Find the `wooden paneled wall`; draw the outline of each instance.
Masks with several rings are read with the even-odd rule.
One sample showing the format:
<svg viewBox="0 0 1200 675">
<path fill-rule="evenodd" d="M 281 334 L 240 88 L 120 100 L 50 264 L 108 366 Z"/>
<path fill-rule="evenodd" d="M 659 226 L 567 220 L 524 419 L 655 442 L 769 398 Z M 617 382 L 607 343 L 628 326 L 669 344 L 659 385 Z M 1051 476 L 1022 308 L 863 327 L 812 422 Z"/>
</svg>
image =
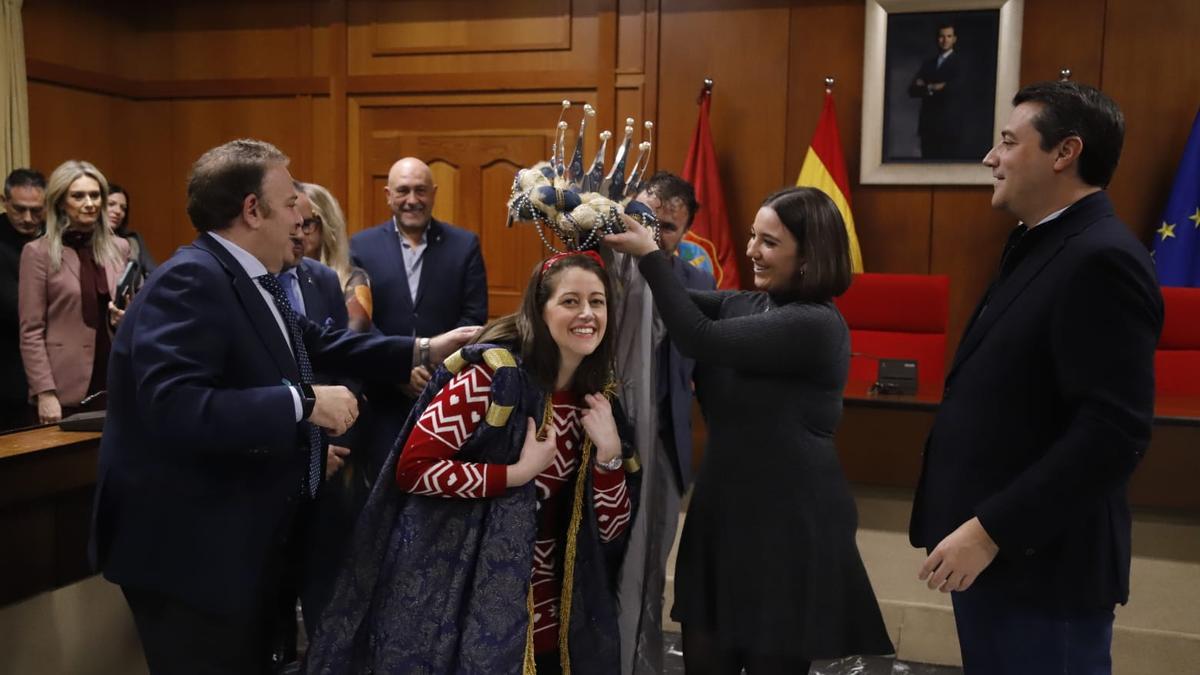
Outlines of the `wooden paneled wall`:
<svg viewBox="0 0 1200 675">
<path fill-rule="evenodd" d="M 864 4 L 861 0 L 524 0 L 496 4 L 461 0 L 313 0 L 290 3 L 267 0 L 158 3 L 124 0 L 99 7 L 84 0 L 27 0 L 24 12 L 29 63 L 32 147 L 35 164 L 46 170 L 72 155 L 92 159 L 133 194 L 133 223 L 160 258 L 193 236 L 182 207 L 187 168 L 203 149 L 240 135 L 272 140 L 293 157 L 293 174 L 330 186 L 348 208 L 352 230 L 371 225 L 382 211 L 377 179 L 394 153 L 437 151 L 459 184 L 450 211 L 459 222 L 492 238 L 488 261 L 495 299 L 510 297 L 538 243 L 529 237 L 504 244 L 494 227 L 499 198 L 502 166 L 524 162 L 533 138 L 545 139 L 561 97 L 598 106 L 601 126 L 612 128 L 626 116 L 656 120 L 656 166 L 679 172 L 695 124 L 697 91 L 704 76 L 716 80 L 712 121 L 737 248 L 762 197 L 796 177 L 820 110 L 824 75 L 834 75 L 838 120 L 851 179 L 853 207 L 868 271 L 950 274 L 952 347 L 994 267 L 1011 219 L 990 209 L 988 187 L 861 186 L 857 183 L 862 91 Z M 1200 60 L 1179 55 L 1163 66 L 1164 46 L 1189 44 L 1200 22 L 1200 4 L 1189 0 L 1025 0 L 1021 82 L 1053 78 L 1061 67 L 1071 67 L 1077 80 L 1101 86 L 1121 104 L 1127 116 L 1126 150 L 1110 191 L 1120 213 L 1146 242 L 1151 237 L 1200 97 Z"/>
</svg>

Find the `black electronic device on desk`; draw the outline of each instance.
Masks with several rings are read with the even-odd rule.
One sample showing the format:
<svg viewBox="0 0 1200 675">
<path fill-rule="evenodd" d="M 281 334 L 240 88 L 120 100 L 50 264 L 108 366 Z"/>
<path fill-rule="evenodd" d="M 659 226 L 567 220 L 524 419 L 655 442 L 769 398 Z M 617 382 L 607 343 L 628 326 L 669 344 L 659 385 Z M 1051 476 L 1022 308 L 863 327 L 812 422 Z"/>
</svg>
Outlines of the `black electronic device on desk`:
<svg viewBox="0 0 1200 675">
<path fill-rule="evenodd" d="M 918 389 L 917 364 L 916 360 L 879 358 L 877 381 L 871 386 L 871 392 L 879 394 L 894 394 L 915 395 Z"/>
<path fill-rule="evenodd" d="M 73 414 L 61 419 L 58 425 L 63 431 L 93 431 L 98 432 L 102 431 L 107 410 L 100 410 L 89 410 Z M 100 391 L 85 397 L 80 403 L 81 406 L 86 406 L 100 397 L 106 396 L 106 391 Z"/>
</svg>

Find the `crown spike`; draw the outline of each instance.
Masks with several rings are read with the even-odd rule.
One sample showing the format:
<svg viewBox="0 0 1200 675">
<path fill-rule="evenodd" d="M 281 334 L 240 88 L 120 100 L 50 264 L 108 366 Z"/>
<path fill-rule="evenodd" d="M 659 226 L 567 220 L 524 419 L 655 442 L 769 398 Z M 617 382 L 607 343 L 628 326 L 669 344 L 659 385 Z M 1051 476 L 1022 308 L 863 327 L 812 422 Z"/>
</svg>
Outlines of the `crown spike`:
<svg viewBox="0 0 1200 675">
<path fill-rule="evenodd" d="M 589 104 L 584 104 L 584 114 L 580 122 L 575 148 L 568 166 L 567 179 L 572 186 L 579 187 L 584 177 L 583 154 L 584 150 L 585 130 L 590 118 L 594 119 L 596 114 L 594 108 Z"/>
<path fill-rule="evenodd" d="M 613 167 L 598 191 L 614 201 L 621 201 L 626 186 L 625 175 L 626 166 L 633 133 L 633 118 L 627 118 L 623 138 L 620 145 L 616 148 Z"/>
<path fill-rule="evenodd" d="M 569 127 L 568 123 L 564 121 L 560 121 L 556 129 L 555 152 L 552 161 L 552 165 L 557 178 L 563 178 L 565 170 L 565 153 L 566 135 Z"/>
<path fill-rule="evenodd" d="M 601 142 L 590 168 L 588 172 L 584 177 L 582 188 L 584 192 L 597 192 L 603 180 L 604 176 L 604 168 L 607 145 L 612 136 L 612 132 L 607 129 L 598 134 Z"/>
<path fill-rule="evenodd" d="M 638 145 L 639 153 L 634 165 L 634 169 L 630 175 L 629 183 L 625 191 L 626 197 L 635 197 L 641 190 L 642 179 L 648 171 L 653 144 L 653 122 L 648 120 L 643 123 L 645 140 Z"/>
<path fill-rule="evenodd" d="M 624 192 L 625 198 L 632 198 L 636 196 L 640 190 L 643 175 L 648 167 L 648 159 L 652 144 L 647 141 L 642 141 L 638 146 L 638 154 L 634 163 L 634 167 L 630 174 L 629 180 Z"/>
<path fill-rule="evenodd" d="M 566 130 L 568 125 L 565 121 L 565 116 L 571 105 L 569 100 L 565 99 L 561 101 L 560 114 L 555 129 L 555 135 L 551 150 L 551 156 L 549 162 L 556 176 L 563 176 L 563 164 L 565 153 L 565 138 Z"/>
</svg>

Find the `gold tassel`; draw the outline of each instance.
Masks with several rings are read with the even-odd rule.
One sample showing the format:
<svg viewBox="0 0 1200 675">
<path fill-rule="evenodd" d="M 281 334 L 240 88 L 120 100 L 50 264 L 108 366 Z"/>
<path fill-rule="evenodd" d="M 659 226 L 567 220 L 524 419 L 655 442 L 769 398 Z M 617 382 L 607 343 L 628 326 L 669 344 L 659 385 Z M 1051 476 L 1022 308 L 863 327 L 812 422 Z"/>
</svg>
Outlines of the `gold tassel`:
<svg viewBox="0 0 1200 675">
<path fill-rule="evenodd" d="M 528 618 L 523 669 L 523 675 L 536 675 L 536 665 L 534 639 L 534 605 L 532 581 L 527 592 L 527 610 Z M 540 440 L 544 440 L 553 420 L 553 408 L 552 399 L 548 397 L 545 406 L 541 426 L 536 432 L 536 437 Z"/>
<path fill-rule="evenodd" d="M 568 529 L 564 557 L 564 569 L 562 594 L 560 602 L 560 628 L 559 639 L 560 659 L 563 675 L 570 675 L 570 658 L 568 640 L 573 594 L 573 587 L 577 547 L 578 533 L 582 517 L 583 500 L 587 479 L 585 472 L 590 470 L 590 461 L 593 442 L 585 435 L 585 441 L 582 448 L 579 468 L 573 501 L 571 517 Z"/>
<path fill-rule="evenodd" d="M 527 597 L 527 605 L 528 619 L 526 635 L 526 642 L 524 656 L 523 675 L 536 675 L 536 667 L 534 643 L 534 605 L 532 583 L 531 583 L 528 590 Z"/>
<path fill-rule="evenodd" d="M 578 543 L 578 534 L 582 518 L 583 504 L 588 476 L 586 472 L 591 470 L 590 462 L 593 448 L 592 440 L 585 433 L 573 499 L 571 516 L 568 528 L 564 557 L 564 568 L 562 594 L 560 601 L 560 627 L 559 638 L 560 660 L 563 675 L 570 675 L 569 630 L 573 597 L 574 577 Z M 602 391 L 610 400 L 616 396 L 616 383 L 611 377 Z"/>
</svg>

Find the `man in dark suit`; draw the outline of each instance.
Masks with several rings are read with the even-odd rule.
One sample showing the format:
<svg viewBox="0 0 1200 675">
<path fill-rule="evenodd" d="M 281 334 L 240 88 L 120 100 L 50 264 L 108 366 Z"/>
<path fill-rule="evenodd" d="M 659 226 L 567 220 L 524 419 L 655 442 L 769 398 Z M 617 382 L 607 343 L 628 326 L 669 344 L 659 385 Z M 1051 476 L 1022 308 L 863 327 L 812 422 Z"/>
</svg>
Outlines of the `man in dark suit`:
<svg viewBox="0 0 1200 675">
<path fill-rule="evenodd" d="M 109 407 L 101 448 L 92 532 L 92 559 L 109 580 L 120 585 L 131 607 L 151 672 L 267 673 L 279 579 L 298 506 L 312 499 L 320 485 L 326 433 L 341 434 L 356 420 L 356 397 L 344 387 L 312 385 L 313 369 L 406 379 L 413 362 L 413 340 L 323 330 L 294 311 L 276 277 L 288 248 L 299 239 L 301 222 L 285 154 L 262 141 L 240 140 L 209 150 L 193 165 L 188 185 L 188 214 L 201 235 L 160 267 L 129 307 L 114 340 L 108 379 Z M 437 337 L 429 349 L 441 357 L 474 332 Z"/>
<path fill-rule="evenodd" d="M 0 202 L 5 212 L 0 214 L 0 430 L 37 424 L 36 410 L 29 402 L 29 392 L 19 345 L 20 337 L 18 306 L 19 273 L 21 252 L 25 244 L 39 236 L 45 228 L 45 179 L 39 172 L 22 168 L 13 171 L 6 177 Z"/>
<path fill-rule="evenodd" d="M 943 399 L 926 446 L 910 524 L 911 544 L 931 551 L 919 575 L 932 588 L 951 593 L 966 673 L 1110 673 L 1113 608 L 1128 599 L 1131 521 L 1127 495 L 1128 480 L 1148 445 L 1154 413 L 1153 359 L 1163 319 L 1162 301 L 1148 252 L 1116 216 L 1105 189 L 1115 169 L 1123 140 L 1123 116 L 1114 102 L 1096 89 L 1070 81 L 1024 87 L 1013 99 L 1014 109 L 998 143 L 983 160 L 995 176 L 992 204 L 1020 219 L 1003 252 L 998 275 L 971 318 L 947 378 Z"/>
<path fill-rule="evenodd" d="M 639 439 L 646 428 L 652 429 L 651 448 L 643 447 L 642 507 L 634 524 L 621 575 L 620 589 L 623 673 L 662 673 L 664 652 L 661 622 L 667 559 L 677 531 L 682 498 L 693 481 L 692 448 L 693 360 L 682 355 L 669 338 L 642 278 L 634 271 L 626 281 L 626 302 L 634 306 L 624 309 L 622 333 L 632 333 L 648 339 L 638 341 L 640 348 L 619 350 L 621 377 L 646 381 L 647 411 L 641 412 L 641 392 L 634 394 L 634 410 Z M 652 208 L 659 223 L 660 248 L 672 254 L 673 270 L 686 288 L 697 290 L 714 290 L 715 280 L 713 276 L 675 255 L 699 207 L 693 186 L 675 174 L 660 171 L 647 180 L 637 199 Z M 629 330 L 642 323 L 643 303 L 648 303 L 649 326 L 641 326 L 642 331 Z"/>
<path fill-rule="evenodd" d="M 298 595 L 303 599 L 306 630 L 311 633 L 339 562 L 344 538 L 353 529 L 353 520 L 336 507 L 346 495 L 344 485 L 332 479 L 346 464 L 351 453 L 350 430 L 346 436 L 329 439 L 324 475 L 326 480 L 316 500 L 302 507 L 298 516 L 305 530 L 296 536 L 294 546 L 287 551 L 288 563 L 279 598 L 279 628 L 272 659 L 278 672 L 294 661 L 297 654 L 296 600 Z M 348 311 L 338 276 L 334 270 L 316 260 L 304 257 L 303 242 L 297 238 L 286 250 L 282 270 L 277 276 L 294 310 L 322 328 L 347 330 L 349 321 Z M 300 182 L 294 182 L 298 197 L 296 208 L 301 218 L 301 232 L 308 235 L 317 225 L 311 203 Z M 313 381 L 325 384 L 345 384 L 357 393 L 361 391 L 361 383 L 316 372 Z M 321 579 L 319 596 L 311 593 L 319 584 L 310 583 L 310 579 Z"/>
<path fill-rule="evenodd" d="M 486 323 L 488 297 L 486 273 L 477 234 L 432 218 L 437 191 L 430 168 L 419 159 L 408 157 L 397 161 L 390 169 L 384 194 L 394 217 L 355 235 L 351 241 L 352 263 L 368 272 L 374 303 L 373 323 L 383 334 L 415 337 L 420 353 L 428 337 L 457 327 Z M 374 413 L 369 421 L 368 459 L 375 473 L 398 434 L 413 403 L 430 378 L 434 361 L 421 357 L 421 367 L 413 369 L 410 381 L 403 386 L 371 383 L 367 392 Z"/>
<path fill-rule="evenodd" d="M 957 39 L 954 24 L 945 23 L 939 27 L 937 37 L 938 53 L 924 62 L 909 87 L 909 96 L 921 99 L 918 124 L 918 133 L 921 143 L 921 158 L 926 159 L 961 159 L 961 130 L 964 124 L 962 99 L 964 74 L 961 56 L 954 49 Z"/>
</svg>

